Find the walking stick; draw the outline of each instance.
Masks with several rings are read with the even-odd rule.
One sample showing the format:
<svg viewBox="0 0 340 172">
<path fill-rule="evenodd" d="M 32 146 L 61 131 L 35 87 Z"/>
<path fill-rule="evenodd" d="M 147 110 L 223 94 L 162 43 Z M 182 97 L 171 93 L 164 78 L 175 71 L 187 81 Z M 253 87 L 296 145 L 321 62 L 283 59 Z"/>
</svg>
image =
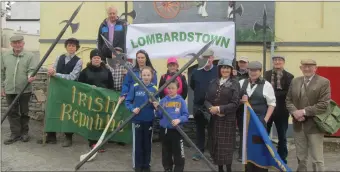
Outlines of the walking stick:
<svg viewBox="0 0 340 172">
<path fill-rule="evenodd" d="M 118 103 L 119 104 L 115 107 L 114 111 L 111 116 L 109 121 L 106 126 L 104 130 L 96 144 L 94 148 L 88 153 L 84 154 L 80 156 L 80 161 L 84 161 L 82 160 L 89 155 L 89 154 L 93 152 L 96 147 L 101 144 L 104 139 L 105 136 L 114 117 L 122 102 L 121 101 L 120 99 Z M 92 160 L 96 157 L 97 153 L 97 151 L 95 151 L 95 153 L 92 157 L 87 160 L 87 161 L 91 161 Z"/>
<path fill-rule="evenodd" d="M 69 20 L 68 19 L 67 23 L 61 31 L 53 43 L 45 54 L 41 61 L 39 63 L 34 71 L 31 75 L 30 77 L 34 77 L 37 73 L 50 54 L 63 35 L 67 29 L 70 25 L 73 20 L 77 15 L 81 8 L 84 3 L 83 1 L 73 13 Z M 14 106 L 15 102 L 17 102 L 20 97 L 29 85 L 31 83 L 27 82 L 24 88 L 21 91 L 15 98 L 11 104 L 9 105 L 5 114 L 2 118 L 1 120 L 1 124 L 3 123 L 6 118 L 9 114 L 9 113 Z"/>
<path fill-rule="evenodd" d="M 123 62 L 125 67 L 126 68 L 132 77 L 134 81 L 140 85 L 144 90 L 147 94 L 149 98 L 151 98 L 153 102 L 157 102 L 159 103 L 157 99 L 154 97 L 153 93 L 150 92 L 144 84 L 136 75 L 123 59 L 124 58 L 118 58 L 118 59 L 122 65 Z M 176 127 L 175 125 L 176 130 L 181 134 L 185 141 L 187 141 L 190 145 L 191 146 L 195 148 L 203 158 L 212 171 L 216 171 L 214 166 L 204 155 L 198 148 L 191 140 L 181 128 L 177 125 Z M 171 124 L 172 119 L 168 113 L 162 106 L 158 105 L 158 109 L 160 109 L 170 122 Z M 111 48 L 111 51 L 115 51 L 114 50 L 111 43 L 103 36 L 102 36 L 107 46 Z M 209 46 L 211 45 L 213 41 L 211 41 L 205 46 Z"/>
<path fill-rule="evenodd" d="M 159 88 L 155 95 L 157 95 L 161 92 L 174 80 L 191 65 L 194 61 L 198 59 L 200 55 L 208 49 L 212 43 L 213 42 L 210 42 L 202 48 L 197 54 L 191 53 L 193 54 L 190 54 L 195 56 L 188 62 L 177 72 L 168 80 L 167 80 L 161 88 Z M 124 122 L 105 138 L 101 144 L 96 148 L 95 147 L 95 151 L 98 151 L 100 147 L 104 144 L 112 137 L 122 129 L 132 120 L 135 115 L 133 112 L 128 118 L 124 120 Z M 87 162 L 87 159 L 95 153 L 92 152 L 79 163 L 76 165 L 75 170 L 78 170 L 81 166 Z M 123 59 L 121 58 L 125 55 L 123 54 L 118 54 L 110 48 L 116 57 L 116 58 Z M 149 102 L 147 100 L 144 104 L 139 107 L 141 109 L 145 107 Z M 106 40 L 105 37 L 104 40 Z"/>
</svg>

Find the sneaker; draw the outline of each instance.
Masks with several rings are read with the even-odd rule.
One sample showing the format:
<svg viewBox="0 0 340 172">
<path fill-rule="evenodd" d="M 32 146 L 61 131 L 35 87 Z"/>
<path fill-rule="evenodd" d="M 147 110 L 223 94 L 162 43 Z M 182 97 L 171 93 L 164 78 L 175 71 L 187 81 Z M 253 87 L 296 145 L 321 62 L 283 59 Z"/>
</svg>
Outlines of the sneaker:
<svg viewBox="0 0 340 172">
<path fill-rule="evenodd" d="M 25 134 L 21 136 L 21 141 L 24 142 L 28 142 L 30 140 L 30 136 L 27 134 Z"/>
<path fill-rule="evenodd" d="M 98 151 L 100 153 L 102 153 L 106 151 L 105 148 L 101 147 Z M 93 144 L 91 147 L 91 149 L 95 149 L 94 148 L 96 145 L 97 144 Z"/>
<path fill-rule="evenodd" d="M 197 161 L 201 160 L 202 158 L 200 154 L 194 154 L 192 158 L 192 160 Z"/>
<path fill-rule="evenodd" d="M 14 143 L 20 140 L 21 138 L 21 136 L 11 136 L 11 137 L 5 140 L 4 143 L 5 145 L 9 145 Z"/>
</svg>

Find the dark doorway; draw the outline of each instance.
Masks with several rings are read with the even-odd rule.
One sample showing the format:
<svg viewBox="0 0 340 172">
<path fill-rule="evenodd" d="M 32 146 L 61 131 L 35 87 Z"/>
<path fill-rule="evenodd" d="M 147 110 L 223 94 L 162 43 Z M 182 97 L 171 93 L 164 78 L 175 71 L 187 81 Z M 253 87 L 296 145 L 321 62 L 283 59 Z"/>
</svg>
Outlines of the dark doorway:
<svg viewBox="0 0 340 172">
<path fill-rule="evenodd" d="M 188 68 L 188 82 L 189 86 L 188 95 L 188 108 L 190 115 L 193 115 L 193 91 L 190 87 L 190 81 L 192 73 L 195 69 L 197 69 L 198 64 L 194 65 Z M 217 59 L 215 60 L 214 60 L 213 64 L 216 65 L 217 65 L 217 64 L 219 60 Z"/>
</svg>

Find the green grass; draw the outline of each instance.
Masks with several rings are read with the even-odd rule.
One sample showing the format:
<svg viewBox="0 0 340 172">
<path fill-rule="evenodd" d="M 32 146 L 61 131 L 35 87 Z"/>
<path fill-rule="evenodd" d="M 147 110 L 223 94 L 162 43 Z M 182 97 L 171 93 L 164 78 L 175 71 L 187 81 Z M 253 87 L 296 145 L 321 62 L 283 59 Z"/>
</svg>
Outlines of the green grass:
<svg viewBox="0 0 340 172">
<path fill-rule="evenodd" d="M 237 29 L 236 32 L 236 41 L 239 42 L 263 42 L 263 32 L 262 30 L 255 34 L 253 31 L 253 29 Z M 267 30 L 266 37 L 266 41 L 269 42 L 274 40 L 275 36 L 270 30 Z"/>
</svg>

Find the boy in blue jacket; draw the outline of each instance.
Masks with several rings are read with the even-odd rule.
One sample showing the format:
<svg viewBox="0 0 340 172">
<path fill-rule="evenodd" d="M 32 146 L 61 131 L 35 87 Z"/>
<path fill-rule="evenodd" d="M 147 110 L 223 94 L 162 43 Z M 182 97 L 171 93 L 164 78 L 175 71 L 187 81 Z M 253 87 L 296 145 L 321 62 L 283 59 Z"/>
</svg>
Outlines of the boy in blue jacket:
<svg viewBox="0 0 340 172">
<path fill-rule="evenodd" d="M 153 103 L 156 109 L 156 113 L 160 120 L 160 134 L 162 142 L 162 164 L 166 172 L 183 172 L 185 163 L 184 147 L 183 143 L 183 139 L 181 135 L 175 128 L 175 126 L 180 125 L 188 121 L 189 114 L 187 106 L 185 100 L 181 96 L 176 93 L 179 87 L 179 83 L 176 80 L 171 82 L 168 86 L 168 95 L 161 100 L 159 104 L 156 102 Z M 171 117 L 173 121 L 170 123 L 166 116 L 162 112 L 162 111 L 158 109 L 158 105 L 162 106 Z"/>
<path fill-rule="evenodd" d="M 131 87 L 126 99 L 125 104 L 128 109 L 136 115 L 132 120 L 133 142 L 133 150 L 132 154 L 133 162 L 133 166 L 136 172 L 150 172 L 151 150 L 152 141 L 153 125 L 153 121 L 155 116 L 154 113 L 155 108 L 150 103 L 142 109 L 138 108 L 150 99 L 144 89 L 140 85 L 136 83 Z M 150 92 L 155 93 L 157 92 L 157 87 L 151 82 L 153 74 L 152 68 L 146 66 L 142 68 L 141 73 L 143 82 Z"/>
</svg>

